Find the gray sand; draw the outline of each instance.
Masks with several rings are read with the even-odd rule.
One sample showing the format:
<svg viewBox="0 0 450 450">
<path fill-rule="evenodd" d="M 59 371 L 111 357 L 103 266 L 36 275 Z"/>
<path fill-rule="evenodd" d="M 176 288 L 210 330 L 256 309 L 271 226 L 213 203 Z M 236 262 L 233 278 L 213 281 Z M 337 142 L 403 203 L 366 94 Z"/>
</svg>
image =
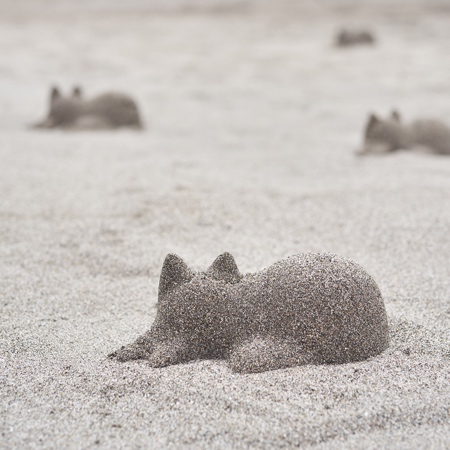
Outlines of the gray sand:
<svg viewBox="0 0 450 450">
<path fill-rule="evenodd" d="M 0 213 L 1 332 L 0 345 L 0 448 L 286 448 L 300 445 L 319 449 L 448 448 L 450 440 L 450 295 L 450 157 L 402 153 L 384 157 L 355 158 L 369 109 L 384 115 L 396 106 L 408 117 L 450 118 L 449 17 L 445 8 L 430 8 L 422 17 L 415 6 L 394 17 L 374 1 L 369 13 L 359 8 L 350 21 L 363 27 L 368 21 L 380 39 L 375 47 L 337 51 L 332 44 L 333 33 L 348 22 L 345 8 L 270 16 L 265 13 L 230 12 L 167 14 L 67 11 L 63 8 L 29 14 L 29 1 L 14 9 L 15 2 L 0 2 Z M 391 346 L 381 355 L 360 363 L 320 366 L 309 365 L 250 375 L 234 374 L 223 361 L 205 361 L 154 369 L 143 361 L 120 363 L 108 359 L 106 354 L 146 332 L 155 317 L 158 281 L 163 259 L 170 251 L 182 255 L 194 270 L 203 270 L 224 250 L 233 253 L 242 273 L 257 271 L 292 254 L 330 251 L 360 263 L 379 284 L 390 320 Z M 24 127 L 44 114 L 49 83 L 67 86 L 82 82 L 87 95 L 112 89 L 129 92 L 138 102 L 149 130 L 89 133 L 37 132 Z"/>
</svg>

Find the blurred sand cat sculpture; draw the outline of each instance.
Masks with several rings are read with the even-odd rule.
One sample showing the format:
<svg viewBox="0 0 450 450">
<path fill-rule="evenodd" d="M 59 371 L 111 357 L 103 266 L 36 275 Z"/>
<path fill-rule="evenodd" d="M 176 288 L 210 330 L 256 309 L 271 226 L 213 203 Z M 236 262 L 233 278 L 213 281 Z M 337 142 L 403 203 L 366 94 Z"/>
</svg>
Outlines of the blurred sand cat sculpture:
<svg viewBox="0 0 450 450">
<path fill-rule="evenodd" d="M 34 125 L 35 128 L 60 128 L 77 130 L 96 129 L 109 129 L 123 127 L 129 127 L 138 129 L 142 128 L 141 120 L 139 114 L 138 108 L 134 100 L 125 94 L 117 93 L 106 93 L 93 98 L 89 100 L 84 100 L 80 87 L 74 87 L 72 95 L 67 97 L 62 96 L 58 88 L 54 86 L 51 90 L 50 98 L 49 113 L 47 118 L 41 122 Z"/>
<path fill-rule="evenodd" d="M 417 120 L 408 125 L 402 123 L 399 113 L 393 110 L 390 118 L 384 120 L 379 118 L 373 114 L 370 115 L 366 126 L 363 149 L 358 153 L 362 155 L 369 154 L 384 154 L 403 149 L 415 150 L 430 153 L 446 155 L 450 155 L 450 128 L 440 121 L 434 120 Z"/>
<path fill-rule="evenodd" d="M 341 47 L 347 47 L 359 45 L 371 45 L 375 43 L 375 38 L 371 32 L 363 30 L 348 30 L 344 29 L 337 34 L 336 39 L 336 46 Z"/>
<path fill-rule="evenodd" d="M 120 361 L 147 359 L 152 367 L 162 367 L 199 359 L 226 359 L 234 371 L 244 373 L 257 372 L 307 364 L 344 363 L 364 360 L 380 353 L 388 347 L 389 337 L 385 307 L 377 284 L 361 266 L 332 254 L 300 254 L 281 261 L 256 274 L 241 275 L 232 256 L 226 252 L 216 259 L 206 272 L 193 272 L 176 254 L 169 254 L 165 259 L 160 277 L 157 315 L 151 328 L 133 343 L 116 351 L 109 356 Z"/>
</svg>

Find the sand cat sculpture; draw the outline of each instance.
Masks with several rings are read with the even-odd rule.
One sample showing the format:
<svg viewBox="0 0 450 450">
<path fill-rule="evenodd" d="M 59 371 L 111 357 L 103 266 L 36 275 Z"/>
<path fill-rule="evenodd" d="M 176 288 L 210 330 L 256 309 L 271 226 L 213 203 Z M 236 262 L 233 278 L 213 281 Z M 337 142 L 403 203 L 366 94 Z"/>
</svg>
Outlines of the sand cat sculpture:
<svg viewBox="0 0 450 450">
<path fill-rule="evenodd" d="M 363 360 L 381 353 L 389 344 L 387 316 L 380 291 L 373 279 L 360 265 L 332 254 L 300 254 L 281 261 L 256 274 L 241 275 L 232 256 L 226 253 L 218 257 L 206 272 L 194 273 L 176 254 L 169 254 L 164 261 L 159 286 L 157 314 L 151 329 L 129 346 L 123 347 L 109 356 L 120 361 L 147 359 L 152 367 L 161 367 L 201 359 L 227 359 L 233 371 L 244 373 L 257 372 L 307 364 L 344 363 Z"/>
<path fill-rule="evenodd" d="M 450 128 L 440 121 L 434 120 L 418 120 L 408 125 L 402 123 L 399 113 L 393 110 L 390 118 L 385 120 L 378 118 L 375 114 L 370 115 L 365 132 L 363 148 L 359 154 L 384 154 L 403 149 L 409 149 L 431 153 L 446 155 L 450 155 Z"/>
<path fill-rule="evenodd" d="M 344 29 L 337 34 L 335 44 L 339 47 L 345 47 L 361 45 L 371 45 L 375 43 L 375 38 L 371 32 L 363 30 L 348 30 Z"/>
<path fill-rule="evenodd" d="M 77 130 L 96 129 L 108 129 L 124 127 L 130 127 L 138 129 L 142 128 L 142 125 L 137 105 L 134 100 L 125 94 L 117 93 L 106 93 L 93 98 L 89 100 L 84 99 L 80 87 L 74 87 L 72 95 L 67 97 L 62 96 L 58 88 L 54 86 L 51 90 L 50 97 L 49 113 L 46 119 L 34 125 L 35 128 L 60 128 Z"/>
</svg>

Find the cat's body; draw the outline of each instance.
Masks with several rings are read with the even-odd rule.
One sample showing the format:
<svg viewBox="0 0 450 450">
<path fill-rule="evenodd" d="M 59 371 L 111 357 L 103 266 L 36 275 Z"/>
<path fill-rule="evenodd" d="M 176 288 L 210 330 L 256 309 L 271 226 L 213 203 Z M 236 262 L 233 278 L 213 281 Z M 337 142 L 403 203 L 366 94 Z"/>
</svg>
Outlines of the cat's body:
<svg viewBox="0 0 450 450">
<path fill-rule="evenodd" d="M 359 265 L 332 254 L 302 254 L 281 261 L 261 272 L 244 276 L 240 274 L 231 254 L 220 255 L 206 273 L 193 273 L 177 255 L 168 255 L 163 266 L 160 282 L 157 315 L 152 328 L 134 343 L 110 355 L 121 361 L 136 359 L 148 359 L 152 367 L 159 367 L 199 359 L 216 358 L 227 359 L 233 370 L 240 372 L 256 372 L 305 364 L 344 363 L 363 360 L 378 354 L 387 348 L 389 340 L 386 312 L 380 292 L 375 282 Z"/>
<path fill-rule="evenodd" d="M 368 31 L 364 30 L 350 30 L 344 29 L 337 34 L 336 39 L 336 46 L 341 47 L 347 47 L 361 45 L 371 45 L 375 43 L 375 39 L 372 33 Z"/>
<path fill-rule="evenodd" d="M 393 112 L 390 118 L 386 119 L 381 119 L 372 114 L 369 118 L 366 128 L 363 148 L 359 154 L 384 154 L 404 149 L 412 150 L 444 155 L 450 155 L 450 128 L 442 122 L 437 120 L 419 120 L 415 121 L 410 124 L 403 124 L 398 113 Z"/>
<path fill-rule="evenodd" d="M 125 94 L 111 92 L 100 95 L 93 98 L 85 100 L 82 95 L 80 88 L 74 88 L 72 96 L 66 97 L 62 96 L 57 88 L 53 88 L 51 92 L 49 113 L 46 119 L 33 127 L 38 128 L 59 128 L 75 130 L 84 130 L 111 129 L 123 127 L 129 127 L 138 129 L 142 128 L 138 107 L 133 99 Z"/>
</svg>

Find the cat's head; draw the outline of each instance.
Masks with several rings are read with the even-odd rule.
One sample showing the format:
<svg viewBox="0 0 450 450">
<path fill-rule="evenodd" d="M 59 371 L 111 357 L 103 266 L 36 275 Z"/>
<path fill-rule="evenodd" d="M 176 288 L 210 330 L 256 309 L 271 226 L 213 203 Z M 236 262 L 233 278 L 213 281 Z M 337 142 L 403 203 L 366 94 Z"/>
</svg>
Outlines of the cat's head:
<svg viewBox="0 0 450 450">
<path fill-rule="evenodd" d="M 228 253 L 224 253 L 216 258 L 209 268 L 204 272 L 196 272 L 190 269 L 180 257 L 174 254 L 169 254 L 165 259 L 160 276 L 158 296 L 158 310 L 156 323 L 166 329 L 177 330 L 187 330 L 195 328 L 199 331 L 216 325 L 215 321 L 226 312 L 221 308 L 225 308 L 228 302 L 230 286 L 240 282 L 243 278 L 232 255 Z"/>
<path fill-rule="evenodd" d="M 63 96 L 58 87 L 54 86 L 50 88 L 49 101 L 49 111 L 46 119 L 45 120 L 34 125 L 35 128 L 48 128 L 63 127 L 69 125 L 77 119 L 82 99 L 82 89 L 78 86 L 74 86 L 71 96 Z"/>
<path fill-rule="evenodd" d="M 360 155 L 373 154 L 383 154 L 390 153 L 403 148 L 407 145 L 407 133 L 404 126 L 402 125 L 400 116 L 397 111 L 393 111 L 388 119 L 381 119 L 373 113 L 369 116 L 365 130 L 363 147 L 359 153 Z"/>
<path fill-rule="evenodd" d="M 241 281 L 242 276 L 233 257 L 230 253 L 224 253 L 219 255 L 205 272 L 196 272 L 190 269 L 184 261 L 177 254 L 168 254 L 165 259 L 160 276 L 158 299 L 162 298 L 174 291 L 178 291 L 184 285 L 190 283 L 194 280 L 202 280 L 206 283 L 210 282 L 217 283 L 234 284 Z"/>
</svg>

